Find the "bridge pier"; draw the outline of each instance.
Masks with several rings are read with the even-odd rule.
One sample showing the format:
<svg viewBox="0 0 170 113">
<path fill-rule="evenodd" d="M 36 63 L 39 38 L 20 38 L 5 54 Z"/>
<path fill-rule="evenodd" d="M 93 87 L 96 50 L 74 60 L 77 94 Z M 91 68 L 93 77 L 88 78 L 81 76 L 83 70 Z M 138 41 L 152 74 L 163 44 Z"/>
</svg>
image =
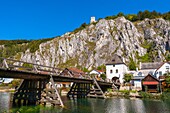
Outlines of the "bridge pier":
<svg viewBox="0 0 170 113">
<path fill-rule="evenodd" d="M 41 99 L 41 93 L 48 81 L 44 80 L 34 80 L 24 79 L 21 83 L 19 87 L 16 90 L 13 97 L 13 106 L 29 105 L 35 105 L 37 101 Z"/>
<path fill-rule="evenodd" d="M 67 95 L 69 97 L 75 98 L 75 97 L 79 98 L 83 98 L 87 96 L 87 95 L 90 91 L 90 83 L 80 83 L 74 82 L 73 85 L 72 85 L 70 90 Z"/>
</svg>

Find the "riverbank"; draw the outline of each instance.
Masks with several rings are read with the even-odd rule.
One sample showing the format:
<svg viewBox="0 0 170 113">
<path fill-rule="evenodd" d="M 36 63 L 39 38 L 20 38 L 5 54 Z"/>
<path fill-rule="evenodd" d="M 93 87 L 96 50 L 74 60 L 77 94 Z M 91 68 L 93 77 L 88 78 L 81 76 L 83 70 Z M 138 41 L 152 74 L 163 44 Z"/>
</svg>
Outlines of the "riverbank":
<svg viewBox="0 0 170 113">
<path fill-rule="evenodd" d="M 16 90 L 14 88 L 2 87 L 0 87 L 0 92 L 14 92 Z"/>
<path fill-rule="evenodd" d="M 14 92 L 16 90 L 14 89 L 0 89 L 0 92 Z"/>
<path fill-rule="evenodd" d="M 135 98 L 143 98 L 156 99 L 160 99 L 165 100 L 166 99 L 170 99 L 170 93 L 169 92 L 157 93 L 151 93 L 143 92 L 131 91 L 127 90 L 123 90 L 121 91 L 117 91 L 109 92 L 105 93 L 106 97 L 109 97 L 107 98 L 112 97 L 121 97 L 132 98 L 130 97 Z"/>
</svg>

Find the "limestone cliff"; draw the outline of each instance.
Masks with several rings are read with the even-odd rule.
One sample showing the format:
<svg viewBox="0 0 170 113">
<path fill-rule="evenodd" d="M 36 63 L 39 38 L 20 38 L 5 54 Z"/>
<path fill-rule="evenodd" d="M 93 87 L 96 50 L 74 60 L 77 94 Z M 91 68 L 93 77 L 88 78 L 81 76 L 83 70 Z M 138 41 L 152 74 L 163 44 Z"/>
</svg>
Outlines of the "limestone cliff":
<svg viewBox="0 0 170 113">
<path fill-rule="evenodd" d="M 151 61 L 162 61 L 166 58 L 169 53 L 170 47 L 170 22 L 166 20 L 160 18 L 156 19 L 146 19 L 142 21 L 138 21 L 133 23 L 123 17 L 119 17 L 113 20 L 112 20 L 101 19 L 97 22 L 89 25 L 84 28 L 84 29 L 77 32 L 70 32 L 46 42 L 39 45 L 39 49 L 35 52 L 31 53 L 29 49 L 22 53 L 21 52 L 20 60 L 30 62 L 36 62 L 43 65 L 59 67 L 70 67 L 74 66 L 79 67 L 85 67 L 91 70 L 93 67 L 97 67 L 101 65 L 106 63 L 111 60 L 113 55 L 116 54 L 122 57 L 128 65 L 130 57 L 137 63 L 142 56 L 144 57 L 149 51 L 152 56 Z M 148 49 L 152 48 L 152 50 Z"/>
</svg>

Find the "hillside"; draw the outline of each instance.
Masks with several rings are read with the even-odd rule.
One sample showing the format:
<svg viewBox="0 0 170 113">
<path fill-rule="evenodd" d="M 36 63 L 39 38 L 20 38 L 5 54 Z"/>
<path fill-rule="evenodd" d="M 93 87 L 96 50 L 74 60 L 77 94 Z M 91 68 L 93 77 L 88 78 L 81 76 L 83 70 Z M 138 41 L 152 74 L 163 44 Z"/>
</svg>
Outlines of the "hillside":
<svg viewBox="0 0 170 113">
<path fill-rule="evenodd" d="M 146 62 L 161 61 L 170 60 L 170 21 L 162 18 L 148 19 L 146 18 L 142 20 L 132 21 L 127 20 L 124 16 L 114 18 L 109 18 L 101 19 L 95 23 L 87 25 L 81 26 L 81 28 L 76 30 L 72 32 L 69 32 L 59 37 L 44 40 L 30 41 L 21 42 L 18 44 L 5 45 L 1 43 L 0 48 L 0 52 L 1 52 L 0 56 L 5 57 L 13 57 L 16 59 L 29 62 L 37 62 L 43 65 L 59 67 L 70 67 L 74 66 L 80 68 L 85 68 L 89 69 L 96 68 L 112 60 L 112 56 L 115 54 L 121 56 L 130 67 L 132 69 L 134 69 L 134 65 L 140 62 Z M 8 49 L 13 48 L 14 50 L 14 45 L 16 48 L 12 55 L 8 55 L 4 52 L 9 52 Z"/>
</svg>

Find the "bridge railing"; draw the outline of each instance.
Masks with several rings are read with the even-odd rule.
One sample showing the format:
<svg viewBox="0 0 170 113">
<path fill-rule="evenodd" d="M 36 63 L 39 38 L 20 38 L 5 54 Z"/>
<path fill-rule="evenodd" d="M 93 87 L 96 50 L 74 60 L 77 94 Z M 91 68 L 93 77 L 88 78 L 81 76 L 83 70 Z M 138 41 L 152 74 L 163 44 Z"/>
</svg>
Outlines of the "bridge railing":
<svg viewBox="0 0 170 113">
<path fill-rule="evenodd" d="M 54 75 L 63 76 L 65 76 L 60 73 L 62 73 L 64 69 L 57 68 L 48 66 L 41 65 L 33 63 L 26 62 L 12 59 L 8 58 L 9 59 L 0 57 L 0 68 L 4 68 L 12 70 L 23 71 L 38 73 L 43 74 Z M 89 74 L 84 74 L 86 75 L 79 76 L 79 78 L 86 79 L 92 79 L 93 76 Z M 111 80 L 107 79 L 103 80 L 101 77 L 100 80 L 97 81 L 108 82 L 112 82 Z M 78 77 L 72 76 L 68 76 L 71 77 L 76 78 Z"/>
<path fill-rule="evenodd" d="M 0 65 L 0 67 L 3 68 L 16 70 L 25 71 L 35 72 L 43 74 L 55 74 L 59 75 L 63 69 L 53 67 L 41 65 L 33 63 L 32 63 L 21 61 L 16 60 L 12 59 L 8 59 L 0 57 L 0 62 L 1 60 Z"/>
</svg>

